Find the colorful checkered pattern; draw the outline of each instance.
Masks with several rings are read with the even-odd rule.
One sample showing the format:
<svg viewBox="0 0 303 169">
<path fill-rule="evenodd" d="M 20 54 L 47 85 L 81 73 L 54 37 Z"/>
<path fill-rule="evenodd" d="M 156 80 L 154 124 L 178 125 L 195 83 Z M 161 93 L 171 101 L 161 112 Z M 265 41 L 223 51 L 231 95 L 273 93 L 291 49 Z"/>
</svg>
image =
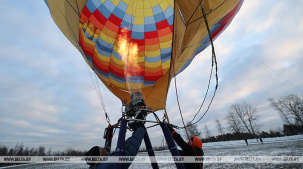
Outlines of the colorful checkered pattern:
<svg viewBox="0 0 303 169">
<path fill-rule="evenodd" d="M 132 86 L 132 89 L 139 89 L 146 86 L 151 86 L 167 72 L 170 65 L 172 43 L 174 0 L 159 1 L 155 0 L 88 0 L 81 13 L 80 19 L 79 30 L 80 44 L 88 61 L 94 68 L 97 74 L 107 83 L 122 89 L 127 89 L 126 86 Z M 138 63 L 140 67 L 139 71 L 131 66 L 126 66 L 118 52 L 118 47 L 119 35 L 126 32 L 127 36 L 127 42 L 138 44 Z"/>
</svg>

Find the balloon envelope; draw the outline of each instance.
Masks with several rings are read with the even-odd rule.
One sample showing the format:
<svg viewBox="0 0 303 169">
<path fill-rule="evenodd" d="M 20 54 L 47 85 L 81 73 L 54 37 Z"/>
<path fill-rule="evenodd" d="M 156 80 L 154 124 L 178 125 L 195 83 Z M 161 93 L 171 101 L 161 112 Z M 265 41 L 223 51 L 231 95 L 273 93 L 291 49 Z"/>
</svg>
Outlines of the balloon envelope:
<svg viewBox="0 0 303 169">
<path fill-rule="evenodd" d="M 186 0 L 166 0 L 162 1 L 148 0 L 54 0 L 45 0 L 50 10 L 51 15 L 56 24 L 64 34 L 81 53 L 89 66 L 93 69 L 105 86 L 122 101 L 126 103 L 130 102 L 130 94 L 134 92 L 141 92 L 145 99 L 147 106 L 152 108 L 155 111 L 165 108 L 167 94 L 170 81 L 173 76 L 178 74 L 188 67 L 196 55 L 205 49 L 209 44 L 210 40 L 203 15 L 202 8 L 205 10 L 212 38 L 216 38 L 229 24 L 241 6 L 244 0 Z"/>
</svg>

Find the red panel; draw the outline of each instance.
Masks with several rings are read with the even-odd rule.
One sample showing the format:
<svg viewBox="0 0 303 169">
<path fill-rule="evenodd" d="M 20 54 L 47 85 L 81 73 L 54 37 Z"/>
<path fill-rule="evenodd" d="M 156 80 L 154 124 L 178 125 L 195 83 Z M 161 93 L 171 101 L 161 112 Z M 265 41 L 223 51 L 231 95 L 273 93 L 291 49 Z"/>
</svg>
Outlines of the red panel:
<svg viewBox="0 0 303 169">
<path fill-rule="evenodd" d="M 93 60 L 93 66 L 94 64 L 97 68 L 99 70 L 105 73 L 108 73 L 108 65 L 106 65 L 102 64 L 99 60 L 94 57 Z"/>
<path fill-rule="evenodd" d="M 169 25 L 167 21 L 168 20 L 163 20 L 163 21 L 156 23 L 156 26 L 158 30 L 163 29 L 167 27 L 169 27 Z"/>
<path fill-rule="evenodd" d="M 103 25 L 105 25 L 105 24 L 107 20 L 99 11 L 100 10 L 96 10 L 93 14 L 94 16 L 99 22 L 100 23 Z"/>
<path fill-rule="evenodd" d="M 118 69 L 117 67 L 113 67 L 115 66 L 110 62 L 109 67 L 109 71 L 113 73 L 115 75 L 122 78 L 125 78 L 125 74 L 124 70 Z"/>
<path fill-rule="evenodd" d="M 160 79 L 163 75 L 156 75 L 154 76 L 145 76 L 144 80 L 147 81 L 156 81 Z"/>
<path fill-rule="evenodd" d="M 100 30 L 103 30 L 101 29 L 105 26 L 101 23 L 100 23 L 98 19 L 94 17 L 96 16 L 92 15 L 89 19 L 94 26 Z"/>
<path fill-rule="evenodd" d="M 145 45 L 145 41 L 143 38 L 142 40 L 138 39 L 131 39 L 131 42 L 135 43 L 139 46 L 144 46 Z"/>
<path fill-rule="evenodd" d="M 173 28 L 174 28 L 173 24 L 171 25 L 170 26 L 171 32 L 173 32 Z"/>
<path fill-rule="evenodd" d="M 117 26 L 119 26 L 120 27 L 122 20 L 114 15 L 112 14 L 111 14 L 108 20 L 110 21 Z"/>
<path fill-rule="evenodd" d="M 145 39 L 145 45 L 147 46 L 152 45 L 159 44 L 159 39 L 157 36 L 156 38 L 150 39 Z M 148 48 L 149 48 L 149 47 L 148 46 Z"/>
<path fill-rule="evenodd" d="M 158 33 L 159 37 L 161 37 L 171 34 L 171 31 L 170 27 L 166 27 L 166 28 L 159 30 Z"/>
<path fill-rule="evenodd" d="M 153 31 L 151 32 L 145 32 L 145 39 L 153 39 L 158 37 L 158 35 L 157 31 Z"/>
<path fill-rule="evenodd" d="M 85 22 L 89 16 L 90 17 L 92 14 L 91 13 L 86 6 L 85 6 L 82 11 L 80 17 L 83 22 Z"/>
</svg>

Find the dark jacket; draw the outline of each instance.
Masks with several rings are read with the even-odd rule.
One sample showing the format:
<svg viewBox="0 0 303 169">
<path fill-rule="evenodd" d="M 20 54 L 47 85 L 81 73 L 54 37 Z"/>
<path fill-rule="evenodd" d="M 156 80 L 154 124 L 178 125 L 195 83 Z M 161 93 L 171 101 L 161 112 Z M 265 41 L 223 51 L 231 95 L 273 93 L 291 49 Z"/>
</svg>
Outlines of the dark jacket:
<svg viewBox="0 0 303 169">
<path fill-rule="evenodd" d="M 173 135 L 173 137 L 175 141 L 180 147 L 183 150 L 179 151 L 181 157 L 182 156 L 201 156 L 201 158 L 204 154 L 203 150 L 202 149 L 198 147 L 192 146 L 185 142 L 181 136 L 178 133 L 174 132 Z M 185 168 L 188 169 L 202 169 L 203 167 L 203 162 L 199 163 L 184 163 Z"/>
<path fill-rule="evenodd" d="M 134 132 L 132 136 L 128 138 L 125 142 L 124 156 L 136 156 L 139 150 L 142 140 L 143 139 L 146 132 L 146 129 L 142 127 L 140 127 Z M 113 169 L 113 164 L 115 163 L 101 163 L 97 165 L 96 169 Z M 123 163 L 122 165 L 122 169 L 128 169 L 128 167 L 132 164 L 130 163 Z M 115 152 L 109 155 L 110 156 L 114 156 L 115 154 Z M 92 169 L 91 167 L 90 169 Z"/>
</svg>

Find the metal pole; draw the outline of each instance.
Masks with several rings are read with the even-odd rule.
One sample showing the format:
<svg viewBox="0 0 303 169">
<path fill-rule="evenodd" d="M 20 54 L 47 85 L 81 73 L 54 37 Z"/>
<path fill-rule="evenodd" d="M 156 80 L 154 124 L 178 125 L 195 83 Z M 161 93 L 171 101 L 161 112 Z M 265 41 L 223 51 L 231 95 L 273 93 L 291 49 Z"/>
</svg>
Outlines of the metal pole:
<svg viewBox="0 0 303 169">
<path fill-rule="evenodd" d="M 163 131 L 168 147 L 173 157 L 174 156 L 178 156 L 176 157 L 180 156 L 179 151 L 178 153 L 177 147 L 169 130 L 166 124 L 167 123 L 160 123 L 160 125 Z M 182 163 L 175 163 L 177 168 L 178 169 L 185 169 L 184 164 Z"/>
<path fill-rule="evenodd" d="M 159 123 L 161 122 L 148 120 L 134 119 L 125 119 L 128 121 L 133 121 L 146 122 L 155 123 Z"/>
<path fill-rule="evenodd" d="M 116 150 L 115 153 L 116 156 L 123 156 L 124 152 L 125 142 L 126 129 L 127 129 L 126 127 L 127 123 L 126 119 L 122 119 L 121 121 L 119 133 L 117 144 Z M 122 169 L 122 163 L 115 163 L 113 167 L 115 169 Z"/>
<path fill-rule="evenodd" d="M 159 169 L 159 167 L 156 161 L 153 163 L 152 160 L 153 162 L 152 157 L 155 161 L 156 159 L 154 158 L 155 156 L 150 140 L 147 132 L 147 130 L 144 136 L 144 139 L 147 151 L 150 157 L 151 163 L 153 169 Z"/>
</svg>

